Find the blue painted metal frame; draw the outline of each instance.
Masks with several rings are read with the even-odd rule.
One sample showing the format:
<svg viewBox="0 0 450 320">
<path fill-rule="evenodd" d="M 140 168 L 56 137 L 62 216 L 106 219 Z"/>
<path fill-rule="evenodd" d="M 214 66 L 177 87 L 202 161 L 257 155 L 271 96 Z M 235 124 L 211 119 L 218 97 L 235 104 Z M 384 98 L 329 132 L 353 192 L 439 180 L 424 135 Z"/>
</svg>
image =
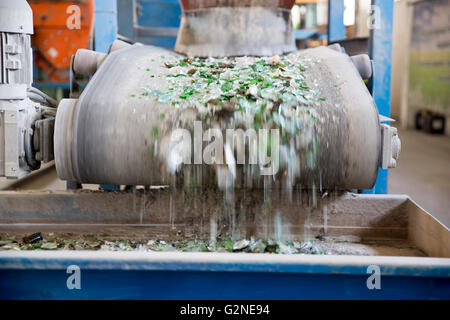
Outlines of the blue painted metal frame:
<svg viewBox="0 0 450 320">
<path fill-rule="evenodd" d="M 180 24 L 180 17 L 182 13 L 180 4 L 178 0 L 136 0 L 141 7 L 140 13 L 142 14 L 137 17 L 137 24 L 144 27 L 159 27 L 178 28 Z M 145 37 L 147 38 L 138 38 L 137 41 L 141 41 L 147 44 L 173 49 L 177 38 L 161 37 L 157 37 L 151 38 Z"/>
<path fill-rule="evenodd" d="M 317 35 L 318 31 L 317 29 L 297 29 L 299 30 L 295 30 L 295 39 L 298 40 L 305 40 L 313 37 Z"/>
<path fill-rule="evenodd" d="M 112 43 L 116 38 L 118 29 L 117 18 L 117 0 L 95 0 L 94 7 L 94 46 L 96 51 L 107 53 Z"/>
<path fill-rule="evenodd" d="M 118 0 L 118 6 L 119 10 L 118 14 L 119 28 L 119 32 L 120 34 L 137 42 L 173 49 L 176 41 L 176 37 L 148 37 L 138 36 L 134 29 L 135 25 L 140 27 L 157 28 L 178 28 L 180 23 L 180 18 L 182 13 L 180 4 L 178 0 Z M 137 13 L 133 12 L 137 6 Z"/>
<path fill-rule="evenodd" d="M 375 28 L 371 30 L 369 53 L 373 62 L 373 76 L 371 82 L 371 89 L 372 95 L 378 108 L 378 113 L 389 118 L 390 116 L 391 82 L 392 60 L 392 43 L 393 21 L 394 0 L 372 0 L 372 5 L 376 7 L 380 15 L 380 21 L 375 21 Z M 379 169 L 377 180 L 374 189 L 362 191 L 366 193 L 384 194 L 388 193 L 388 170 Z M 375 14 L 375 19 L 378 17 Z"/>
<path fill-rule="evenodd" d="M 118 29 L 119 34 L 128 38 L 134 41 L 134 20 L 135 0 L 117 0 L 117 5 L 118 13 L 117 11 Z"/>
<path fill-rule="evenodd" d="M 346 34 L 346 29 L 344 23 L 344 0 L 328 0 L 328 43 L 335 41 L 341 40 L 345 38 Z"/>
<path fill-rule="evenodd" d="M 82 256 L 78 255 L 59 257 L 57 251 L 44 258 L 33 253 L 15 255 L 0 255 L 0 299 L 450 299 L 450 265 L 446 263 L 427 265 L 427 260 L 415 266 L 410 263 L 384 264 L 381 257 L 379 263 L 381 274 L 381 290 L 369 290 L 366 283 L 369 276 L 366 264 L 343 263 L 345 257 L 336 257 L 337 263 L 330 264 L 329 256 L 312 264 L 308 256 L 297 256 L 295 260 L 286 262 L 275 256 L 266 254 L 264 260 L 255 261 L 249 260 L 226 262 L 222 259 L 210 258 L 219 255 L 208 253 L 201 254 L 210 257 L 202 261 L 193 256 L 179 258 L 187 253 L 177 253 L 177 258 L 153 259 L 154 253 L 116 253 L 116 256 L 106 257 L 96 252 Z M 70 265 L 78 265 L 81 271 L 81 290 L 69 290 L 66 285 L 67 275 L 66 268 Z"/>
<path fill-rule="evenodd" d="M 382 276 L 382 290 L 369 290 L 366 285 L 367 277 L 367 265 L 303 263 L 301 259 L 292 263 L 281 263 L 275 258 L 267 256 L 268 263 L 223 263 L 213 261 L 200 263 L 170 260 L 165 261 L 133 260 L 127 259 L 126 253 L 115 259 L 98 258 L 94 256 L 65 258 L 55 255 L 51 258 L 43 259 L 36 255 L 12 256 L 0 255 L 0 299 L 269 299 L 450 299 L 450 266 L 432 266 L 404 267 L 399 263 L 396 267 L 380 265 Z M 390 83 L 392 39 L 392 22 L 393 0 L 375 0 L 374 4 L 381 8 L 382 20 L 381 29 L 372 31 L 371 56 L 375 61 L 375 75 L 372 85 L 372 92 L 380 113 L 389 117 Z M 116 0 L 95 0 L 95 22 L 102 27 L 95 29 L 95 48 L 99 51 L 106 52 L 117 34 L 117 17 Z M 345 38 L 345 27 L 343 27 L 343 0 L 331 0 L 330 35 L 332 40 L 339 40 Z M 82 271 L 82 290 L 68 290 L 66 284 L 67 277 L 66 268 L 70 265 L 78 265 Z M 382 172 L 374 192 L 379 193 L 385 191 L 386 181 L 382 176 L 386 173 Z"/>
<path fill-rule="evenodd" d="M 94 47 L 96 51 L 107 53 L 110 47 L 113 42 L 117 37 L 118 30 L 117 13 L 117 0 L 95 0 L 94 7 Z M 120 190 L 120 186 L 116 185 L 100 185 L 100 188 L 104 190 Z"/>
</svg>

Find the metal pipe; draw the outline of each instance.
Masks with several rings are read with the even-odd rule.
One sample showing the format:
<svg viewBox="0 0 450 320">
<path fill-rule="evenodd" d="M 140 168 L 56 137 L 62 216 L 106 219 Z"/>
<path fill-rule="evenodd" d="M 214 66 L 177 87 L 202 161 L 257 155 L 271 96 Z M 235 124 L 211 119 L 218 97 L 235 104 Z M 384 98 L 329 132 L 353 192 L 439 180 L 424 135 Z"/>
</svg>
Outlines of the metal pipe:
<svg viewBox="0 0 450 320">
<path fill-rule="evenodd" d="M 78 49 L 75 55 L 73 66 L 74 72 L 78 74 L 89 76 L 93 75 L 96 71 L 105 58 L 107 54 L 86 49 Z"/>
</svg>

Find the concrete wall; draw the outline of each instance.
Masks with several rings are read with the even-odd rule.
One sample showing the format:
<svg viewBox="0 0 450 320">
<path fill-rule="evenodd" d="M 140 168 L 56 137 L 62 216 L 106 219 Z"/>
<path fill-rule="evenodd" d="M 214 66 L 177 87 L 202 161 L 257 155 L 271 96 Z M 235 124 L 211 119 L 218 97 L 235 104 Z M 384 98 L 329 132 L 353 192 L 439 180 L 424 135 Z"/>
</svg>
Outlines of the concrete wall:
<svg viewBox="0 0 450 320">
<path fill-rule="evenodd" d="M 429 0 L 424 1 L 412 0 L 399 0 L 395 2 L 394 18 L 392 84 L 391 105 L 391 114 L 393 118 L 399 120 L 402 128 L 414 128 L 414 118 L 417 111 L 423 108 L 431 109 L 447 116 L 447 126 L 446 134 L 450 136 L 450 108 L 448 101 L 448 93 L 445 89 L 450 77 L 449 67 L 450 63 L 448 58 L 450 53 L 449 44 L 450 38 L 448 18 L 446 18 L 450 2 Z M 420 10 L 415 13 L 414 9 L 418 5 Z M 413 25 L 416 31 L 412 33 Z"/>
<path fill-rule="evenodd" d="M 414 125 L 414 118 L 416 113 L 424 108 L 428 109 L 445 116 L 450 120 L 450 22 L 449 18 L 450 8 L 450 0 L 430 0 L 414 3 L 414 16 L 413 14 L 409 61 L 408 117 L 408 126 Z M 447 124 L 447 134 L 450 134 L 449 126 Z"/>
<path fill-rule="evenodd" d="M 403 104 L 403 108 L 407 108 L 407 100 L 401 97 L 407 97 L 408 71 L 409 44 L 410 42 L 412 7 L 410 4 L 413 1 L 407 0 L 400 0 L 395 2 L 394 11 L 393 42 L 393 57 L 392 74 L 391 97 L 391 117 L 401 122 L 401 126 L 405 127 L 407 123 L 406 118 L 406 110 L 402 110 L 402 102 Z"/>
</svg>

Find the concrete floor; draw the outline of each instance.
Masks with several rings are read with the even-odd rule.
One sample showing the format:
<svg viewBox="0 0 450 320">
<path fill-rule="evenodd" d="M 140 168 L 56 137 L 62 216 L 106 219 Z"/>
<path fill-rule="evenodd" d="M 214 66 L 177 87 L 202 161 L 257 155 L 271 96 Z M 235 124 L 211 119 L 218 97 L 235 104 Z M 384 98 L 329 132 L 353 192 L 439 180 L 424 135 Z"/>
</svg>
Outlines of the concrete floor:
<svg viewBox="0 0 450 320">
<path fill-rule="evenodd" d="M 58 178 L 54 164 L 53 160 L 52 162 L 43 165 L 39 170 L 35 171 L 23 178 L 18 180 L 12 179 L 0 178 L 0 190 L 66 190 L 66 182 L 61 180 Z"/>
<path fill-rule="evenodd" d="M 431 135 L 416 131 L 408 130 L 399 130 L 399 134 L 402 144 L 402 148 L 397 168 L 390 170 L 388 181 L 388 192 L 394 194 L 407 194 L 417 203 L 447 226 L 450 227 L 450 137 Z"/>
</svg>

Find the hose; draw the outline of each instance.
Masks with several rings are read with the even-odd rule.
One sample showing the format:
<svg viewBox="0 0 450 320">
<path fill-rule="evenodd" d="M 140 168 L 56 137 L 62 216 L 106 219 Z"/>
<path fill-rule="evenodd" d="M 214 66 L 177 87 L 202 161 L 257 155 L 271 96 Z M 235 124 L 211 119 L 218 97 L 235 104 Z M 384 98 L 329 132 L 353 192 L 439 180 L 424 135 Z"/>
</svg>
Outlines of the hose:
<svg viewBox="0 0 450 320">
<path fill-rule="evenodd" d="M 49 96 L 38 89 L 33 87 L 29 87 L 28 89 L 27 87 L 27 95 L 29 98 L 42 103 L 47 104 L 48 104 L 53 107 L 56 108 L 58 104 L 57 100 L 54 99 Z"/>
</svg>

